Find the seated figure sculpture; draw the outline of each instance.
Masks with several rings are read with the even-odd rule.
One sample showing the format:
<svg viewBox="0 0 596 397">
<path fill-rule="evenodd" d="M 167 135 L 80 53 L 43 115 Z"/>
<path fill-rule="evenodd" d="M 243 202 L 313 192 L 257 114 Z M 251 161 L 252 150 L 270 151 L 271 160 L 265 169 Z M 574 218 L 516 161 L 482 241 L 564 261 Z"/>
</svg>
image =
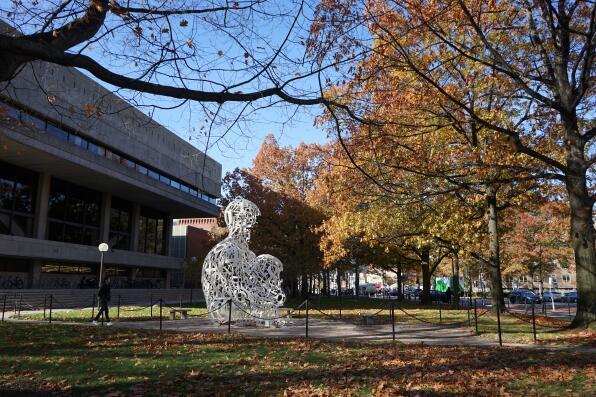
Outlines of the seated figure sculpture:
<svg viewBox="0 0 596 397">
<path fill-rule="evenodd" d="M 235 199 L 225 208 L 224 217 L 229 233 L 227 237 L 210 250 L 205 259 L 202 272 L 202 285 L 208 311 L 211 319 L 220 323 L 227 322 L 230 314 L 229 302 L 232 301 L 231 316 L 232 322 L 251 322 L 268 324 L 269 320 L 277 317 L 278 308 L 284 304 L 285 296 L 281 288 L 281 273 L 283 266 L 281 262 L 273 256 L 265 254 L 257 256 L 249 249 L 250 231 L 251 227 L 255 225 L 260 212 L 257 206 L 250 201 L 243 199 Z"/>
</svg>

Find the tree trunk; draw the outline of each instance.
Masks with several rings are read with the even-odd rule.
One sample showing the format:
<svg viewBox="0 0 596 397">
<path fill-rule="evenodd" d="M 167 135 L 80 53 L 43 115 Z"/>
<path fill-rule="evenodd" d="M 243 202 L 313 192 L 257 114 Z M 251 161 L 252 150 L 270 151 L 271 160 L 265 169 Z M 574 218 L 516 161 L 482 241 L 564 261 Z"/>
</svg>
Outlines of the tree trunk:
<svg viewBox="0 0 596 397">
<path fill-rule="evenodd" d="M 303 273 L 301 276 L 301 294 L 303 299 L 309 298 L 308 297 L 308 282 L 307 275 Z"/>
<path fill-rule="evenodd" d="M 341 272 L 338 266 L 336 277 L 337 276 L 336 282 L 337 284 L 337 288 L 336 292 L 339 297 L 342 293 L 341 280 Z"/>
<path fill-rule="evenodd" d="M 398 264 L 397 271 L 397 300 L 402 302 L 403 298 L 403 285 L 402 270 L 402 266 Z"/>
<path fill-rule="evenodd" d="M 430 290 L 431 286 L 430 258 L 430 249 L 424 248 L 421 253 L 421 260 L 422 282 L 422 288 L 421 303 L 428 304 L 432 303 L 431 300 Z"/>
<path fill-rule="evenodd" d="M 354 294 L 355 296 L 359 296 L 360 294 L 359 288 L 360 284 L 359 279 L 359 266 L 357 265 L 355 265 L 354 272 L 355 275 L 354 288 L 355 289 Z"/>
<path fill-rule="evenodd" d="M 569 141 L 567 157 L 567 174 L 566 183 L 570 204 L 570 223 L 571 240 L 574 251 L 576 270 L 577 290 L 578 294 L 577 313 L 571 327 L 586 327 L 596 320 L 596 258 L 595 235 L 593 213 L 593 203 L 587 187 L 586 174 L 586 162 L 583 155 L 584 145 L 581 138 L 577 132 L 577 121 L 571 120 L 566 121 L 566 135 Z"/>
<path fill-rule="evenodd" d="M 456 309 L 459 308 L 459 295 L 460 297 L 459 288 L 459 256 L 457 252 L 455 252 L 453 258 L 453 269 L 452 280 L 453 292 L 453 304 Z"/>
<path fill-rule="evenodd" d="M 491 297 L 494 306 L 499 305 L 502 311 L 504 308 L 504 298 L 502 286 L 500 263 L 500 254 L 498 228 L 498 222 L 497 201 L 496 197 L 497 191 L 496 186 L 490 185 L 487 190 L 487 216 L 489 240 L 489 271 L 491 286 Z"/>
</svg>

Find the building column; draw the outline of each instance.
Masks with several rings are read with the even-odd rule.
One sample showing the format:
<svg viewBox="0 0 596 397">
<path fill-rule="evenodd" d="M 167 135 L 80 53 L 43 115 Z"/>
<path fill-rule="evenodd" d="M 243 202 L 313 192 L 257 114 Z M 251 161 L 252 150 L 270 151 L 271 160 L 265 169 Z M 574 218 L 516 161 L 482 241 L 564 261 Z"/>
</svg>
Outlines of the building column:
<svg viewBox="0 0 596 397">
<path fill-rule="evenodd" d="M 28 288 L 39 288 L 40 284 L 42 261 L 38 260 L 33 260 L 31 262 L 29 274 L 29 283 Z"/>
<path fill-rule="evenodd" d="M 171 282 L 171 271 L 167 270 L 169 271 L 166 271 L 165 283 L 164 288 L 170 288 Z"/>
<path fill-rule="evenodd" d="M 166 256 L 171 256 L 170 248 L 173 230 L 173 220 L 174 219 L 169 216 L 167 216 L 164 221 L 165 242 L 164 240 L 165 247 L 164 251 Z"/>
<path fill-rule="evenodd" d="M 48 215 L 49 201 L 51 182 L 51 175 L 46 173 L 41 173 L 38 178 L 35 207 L 34 236 L 32 237 L 39 239 L 46 239 L 46 232 L 48 220 Z"/>
<path fill-rule="evenodd" d="M 104 192 L 102 195 L 101 205 L 100 212 L 100 226 L 99 243 L 109 243 L 110 222 L 111 210 L 111 205 L 112 197 L 111 193 Z"/>
<path fill-rule="evenodd" d="M 139 227 L 140 220 L 140 216 L 141 208 L 139 203 L 133 203 L 132 215 L 131 224 L 131 251 L 136 252 L 138 251 Z"/>
</svg>

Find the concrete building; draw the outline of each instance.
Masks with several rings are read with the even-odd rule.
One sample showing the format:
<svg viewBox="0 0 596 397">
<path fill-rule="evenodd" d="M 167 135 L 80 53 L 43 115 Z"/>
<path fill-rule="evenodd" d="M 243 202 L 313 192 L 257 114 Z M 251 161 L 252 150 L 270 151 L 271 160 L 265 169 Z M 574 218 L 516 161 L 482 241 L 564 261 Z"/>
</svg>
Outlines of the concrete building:
<svg viewBox="0 0 596 397">
<path fill-rule="evenodd" d="M 221 165 L 111 92 L 77 70 L 36 62 L 23 69 L 15 79 L 0 86 L 0 288 L 75 288 L 95 285 L 99 270 L 98 243 L 107 242 L 111 248 L 104 258 L 105 274 L 110 275 L 117 287 L 169 287 L 171 274 L 181 270 L 184 261 L 170 252 L 173 218 L 215 217 L 220 212 L 215 200 L 220 196 Z"/>
<path fill-rule="evenodd" d="M 183 258 L 186 264 L 185 271 L 184 286 L 188 288 L 199 288 L 200 286 L 202 264 L 208 252 L 214 244 L 214 237 L 221 236 L 223 238 L 225 234 L 224 228 L 218 227 L 217 218 L 190 218 L 188 219 L 175 219 L 174 222 L 171 244 L 171 252 L 176 256 Z"/>
</svg>

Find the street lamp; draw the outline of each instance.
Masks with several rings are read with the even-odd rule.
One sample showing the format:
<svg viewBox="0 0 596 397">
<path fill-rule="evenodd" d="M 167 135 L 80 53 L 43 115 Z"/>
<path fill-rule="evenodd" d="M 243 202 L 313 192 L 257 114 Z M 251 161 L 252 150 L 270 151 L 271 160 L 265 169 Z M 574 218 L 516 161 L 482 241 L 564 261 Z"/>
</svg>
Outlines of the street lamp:
<svg viewBox="0 0 596 397">
<path fill-rule="evenodd" d="M 99 284 L 99 287 L 101 287 L 102 276 L 103 266 L 103 262 L 104 252 L 106 252 L 110 249 L 109 248 L 108 244 L 105 243 L 101 243 L 98 247 L 99 250 L 101 255 L 100 264 Z"/>
</svg>

